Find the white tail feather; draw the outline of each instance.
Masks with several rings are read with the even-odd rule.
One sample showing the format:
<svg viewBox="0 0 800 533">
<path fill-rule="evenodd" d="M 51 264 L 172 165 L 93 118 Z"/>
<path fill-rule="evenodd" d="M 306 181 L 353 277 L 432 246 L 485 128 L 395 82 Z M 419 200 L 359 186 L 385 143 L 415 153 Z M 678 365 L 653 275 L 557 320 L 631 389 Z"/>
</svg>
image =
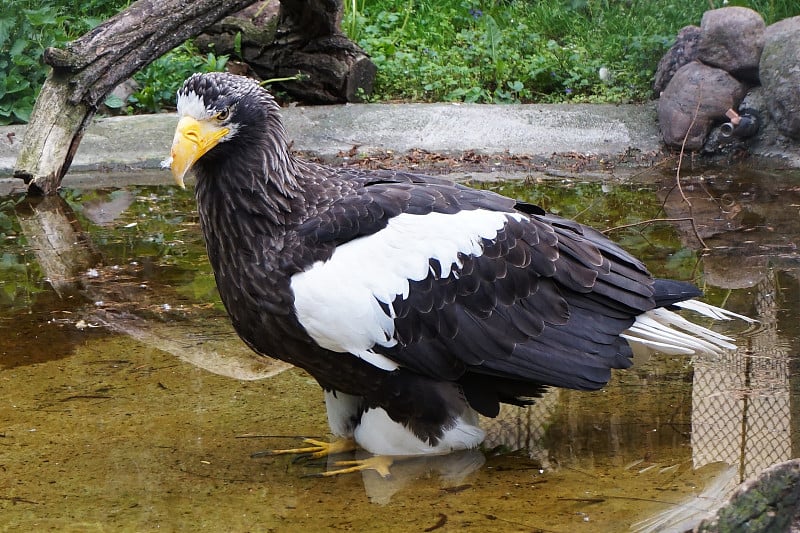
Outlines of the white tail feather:
<svg viewBox="0 0 800 533">
<path fill-rule="evenodd" d="M 731 338 L 694 323 L 673 312 L 663 308 L 657 308 L 638 316 L 635 322 L 622 336 L 630 342 L 655 350 L 672 355 L 684 354 L 688 355 L 700 353 L 719 354 L 727 350 L 735 350 L 736 346 Z M 718 320 L 728 320 L 736 318 L 752 323 L 753 319 L 695 300 L 687 300 L 674 305 L 693 311 L 701 315 Z"/>
<path fill-rule="evenodd" d="M 728 320 L 736 318 L 751 323 L 755 323 L 757 321 L 749 317 L 726 310 L 706 303 L 695 300 L 687 300 L 673 304 L 676 306 L 691 310 L 697 313 L 716 320 Z"/>
<path fill-rule="evenodd" d="M 651 312 L 638 317 L 634 325 L 627 331 L 626 338 L 635 341 L 641 340 L 648 344 L 655 342 L 662 344 L 664 348 L 671 346 L 670 353 L 692 354 L 698 352 L 713 352 L 718 350 L 713 343 L 703 340 L 704 335 L 699 331 L 695 330 L 688 332 L 676 328 L 682 326 L 677 324 L 673 317 L 666 316 L 662 313 L 656 312 Z M 721 338 L 717 340 L 724 342 Z M 681 328 L 687 331 L 688 328 Z"/>
<path fill-rule="evenodd" d="M 639 345 L 663 353 L 670 355 L 690 355 L 695 352 L 686 348 L 678 347 L 673 344 L 660 342 L 651 339 L 647 339 L 626 334 L 620 335 L 636 346 Z"/>
</svg>

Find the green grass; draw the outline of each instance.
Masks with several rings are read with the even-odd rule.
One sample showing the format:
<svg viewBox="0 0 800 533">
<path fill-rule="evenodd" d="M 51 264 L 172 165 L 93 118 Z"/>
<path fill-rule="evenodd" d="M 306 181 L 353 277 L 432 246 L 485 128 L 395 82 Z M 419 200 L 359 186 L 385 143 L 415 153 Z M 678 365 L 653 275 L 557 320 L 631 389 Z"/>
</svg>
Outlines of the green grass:
<svg viewBox="0 0 800 533">
<path fill-rule="evenodd" d="M 379 68 L 372 100 L 498 102 L 614 102 L 641 101 L 650 98 L 650 84 L 658 61 L 683 25 L 698 24 L 705 9 L 721 6 L 723 0 L 503 0 L 481 1 L 457 0 L 345 0 L 344 30 L 370 54 Z M 46 46 L 61 46 L 127 6 L 130 0 L 91 0 L 81 3 L 80 16 L 70 0 L 4 0 L 0 16 L 0 125 L 27 121 L 36 96 L 49 70 L 41 61 Z M 142 88 L 126 102 L 112 100 L 107 103 L 131 113 L 154 112 L 173 105 L 174 93 L 179 83 L 192 72 L 222 69 L 227 58 L 213 55 L 199 56 L 189 42 L 135 75 Z M 798 0 L 732 0 L 728 5 L 744 5 L 760 12 L 768 23 L 800 13 Z M 609 74 L 601 79 L 600 70 Z"/>
<path fill-rule="evenodd" d="M 698 24 L 704 11 L 710 8 L 709 0 L 660 1 L 646 0 L 504 0 L 479 2 L 466 0 L 346 0 L 343 27 L 372 57 L 379 69 L 373 100 L 456 101 L 479 102 L 619 102 L 647 100 L 650 96 L 652 78 L 659 59 L 672 43 L 679 29 L 687 24 Z M 796 0 L 755 0 L 748 2 L 729 2 L 757 9 L 768 23 L 800 13 Z"/>
</svg>

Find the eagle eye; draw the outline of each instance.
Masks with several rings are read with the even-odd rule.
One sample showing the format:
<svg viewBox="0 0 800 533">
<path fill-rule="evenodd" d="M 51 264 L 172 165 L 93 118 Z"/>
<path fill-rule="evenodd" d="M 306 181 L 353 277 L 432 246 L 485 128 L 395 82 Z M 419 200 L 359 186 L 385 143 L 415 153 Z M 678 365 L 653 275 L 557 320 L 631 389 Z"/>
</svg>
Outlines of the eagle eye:
<svg viewBox="0 0 800 533">
<path fill-rule="evenodd" d="M 224 121 L 228 119 L 230 114 L 230 110 L 227 106 L 216 113 L 215 118 L 219 121 Z"/>
</svg>

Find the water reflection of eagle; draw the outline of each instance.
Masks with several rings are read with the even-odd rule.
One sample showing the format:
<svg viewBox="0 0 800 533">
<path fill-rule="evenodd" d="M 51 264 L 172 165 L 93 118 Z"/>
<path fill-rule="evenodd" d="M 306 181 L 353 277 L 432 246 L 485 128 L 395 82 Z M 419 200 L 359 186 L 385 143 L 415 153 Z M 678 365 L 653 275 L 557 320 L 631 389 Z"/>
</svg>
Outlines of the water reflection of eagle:
<svg viewBox="0 0 800 533">
<path fill-rule="evenodd" d="M 476 447 L 485 439 L 475 413 L 496 417 L 500 403 L 527 405 L 549 386 L 594 390 L 606 385 L 612 368 L 630 367 L 633 343 L 673 353 L 718 352 L 732 347 L 729 339 L 685 320 L 667 308 L 686 307 L 720 320 L 734 315 L 691 299 L 701 293 L 689 283 L 652 278 L 642 263 L 591 228 L 546 213 L 538 207 L 440 179 L 400 172 L 332 168 L 299 159 L 290 154 L 277 103 L 256 81 L 226 73 L 193 75 L 178 92 L 179 121 L 168 165 L 180 186 L 190 167 L 197 177 L 196 195 L 201 224 L 219 292 L 238 334 L 255 352 L 288 361 L 308 371 L 324 389 L 330 429 L 341 440 L 333 445 L 314 441 L 308 449 L 323 454 L 358 445 L 378 456 L 437 454 Z"/>
</svg>

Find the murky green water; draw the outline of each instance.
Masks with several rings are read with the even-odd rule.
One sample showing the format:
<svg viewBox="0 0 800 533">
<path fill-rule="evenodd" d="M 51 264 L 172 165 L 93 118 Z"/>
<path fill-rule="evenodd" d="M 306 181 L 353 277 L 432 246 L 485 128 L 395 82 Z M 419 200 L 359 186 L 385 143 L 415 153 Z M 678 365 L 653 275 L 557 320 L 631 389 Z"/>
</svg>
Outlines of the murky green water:
<svg viewBox="0 0 800 533">
<path fill-rule="evenodd" d="M 303 372 L 254 359 L 232 334 L 217 297 L 196 222 L 192 194 L 169 187 L 128 187 L 117 190 L 67 190 L 63 202 L 47 206 L 16 198 L 0 199 L 0 528 L 8 530 L 107 531 L 316 531 L 324 529 L 363 531 L 613 531 L 687 527 L 740 481 L 776 462 L 800 456 L 800 330 L 800 263 L 796 245 L 800 240 L 800 176 L 791 173 L 701 174 L 683 181 L 682 193 L 691 203 L 691 213 L 670 175 L 644 172 L 640 183 L 561 181 L 508 184 L 501 190 L 600 228 L 613 228 L 612 237 L 644 259 L 656 275 L 693 280 L 703 286 L 710 302 L 759 319 L 757 327 L 728 322 L 715 327 L 736 337 L 740 350 L 716 360 L 658 356 L 617 374 L 607 388 L 595 393 L 552 391 L 530 409 L 510 409 L 486 425 L 489 435 L 486 450 L 395 464 L 392 479 L 384 480 L 372 473 L 329 479 L 302 477 L 325 470 L 325 464 L 294 463 L 288 458 L 250 459 L 254 451 L 296 445 L 298 436 L 327 436 L 322 394 Z"/>
</svg>

